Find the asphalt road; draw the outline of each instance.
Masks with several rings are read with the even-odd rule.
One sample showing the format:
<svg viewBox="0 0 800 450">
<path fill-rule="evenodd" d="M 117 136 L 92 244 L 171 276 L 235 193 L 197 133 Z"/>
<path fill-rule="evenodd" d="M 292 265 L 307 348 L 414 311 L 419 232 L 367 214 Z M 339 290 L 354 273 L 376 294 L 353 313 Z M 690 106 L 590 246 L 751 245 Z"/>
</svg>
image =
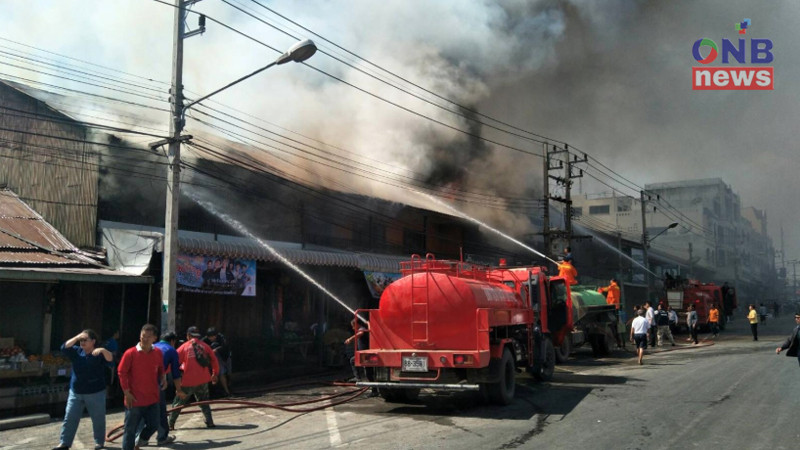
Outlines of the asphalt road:
<svg viewBox="0 0 800 450">
<path fill-rule="evenodd" d="M 416 404 L 391 404 L 365 396 L 334 407 L 304 413 L 265 408 L 253 408 L 214 412 L 217 429 L 205 429 L 200 414 L 182 416 L 178 422 L 176 449 L 361 448 L 417 449 L 422 448 L 479 448 L 483 449 L 546 448 L 648 449 L 669 448 L 790 449 L 800 448 L 800 434 L 793 414 L 800 402 L 800 368 L 795 358 L 775 355 L 774 349 L 794 325 L 791 315 L 761 325 L 760 340 L 753 343 L 745 320 L 739 317 L 719 338 L 694 348 L 680 336 L 677 347 L 667 347 L 648 354 L 642 367 L 637 365 L 632 353 L 617 349 L 611 357 L 595 361 L 589 352 L 581 349 L 567 364 L 558 367 L 553 383 L 536 383 L 526 375 L 518 375 L 516 400 L 508 407 L 484 406 L 468 393 L 424 393 Z M 55 420 L 49 424 L 0 432 L 0 449 L 42 449 L 57 446 L 60 423 Z M 275 404 L 312 400 L 334 393 L 348 392 L 352 388 L 318 385 L 275 390 L 246 400 Z M 83 418 L 73 449 L 92 448 L 90 420 Z M 109 414 L 109 427 L 123 420 L 121 412 Z M 107 447 L 120 448 L 118 441 Z"/>
</svg>

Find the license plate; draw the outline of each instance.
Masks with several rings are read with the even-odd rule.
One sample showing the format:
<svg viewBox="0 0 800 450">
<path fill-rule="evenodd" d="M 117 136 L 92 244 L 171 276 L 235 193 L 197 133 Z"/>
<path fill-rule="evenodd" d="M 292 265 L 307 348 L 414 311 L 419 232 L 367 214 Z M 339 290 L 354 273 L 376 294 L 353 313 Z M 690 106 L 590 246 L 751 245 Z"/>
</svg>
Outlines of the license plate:
<svg viewBox="0 0 800 450">
<path fill-rule="evenodd" d="M 402 370 L 408 372 L 428 372 L 427 357 L 402 357 L 402 363 L 403 367 Z"/>
</svg>

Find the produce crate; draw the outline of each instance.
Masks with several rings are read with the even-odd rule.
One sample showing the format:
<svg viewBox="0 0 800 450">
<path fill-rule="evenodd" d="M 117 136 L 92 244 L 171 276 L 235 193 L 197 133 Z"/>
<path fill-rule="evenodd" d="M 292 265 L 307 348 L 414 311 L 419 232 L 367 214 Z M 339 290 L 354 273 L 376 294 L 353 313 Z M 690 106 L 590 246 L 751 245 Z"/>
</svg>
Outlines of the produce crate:
<svg viewBox="0 0 800 450">
<path fill-rule="evenodd" d="M 62 402 L 67 400 L 69 393 L 69 383 L 61 383 L 57 384 L 51 385 L 46 388 L 46 392 L 50 395 L 50 403 L 57 403 Z"/>
<path fill-rule="evenodd" d="M 16 402 L 16 397 L 0 397 L 0 410 L 5 409 L 11 409 L 15 408 Z"/>
<path fill-rule="evenodd" d="M 6 388 L 0 388 L 0 409 L 14 409 L 16 402 L 16 398 L 20 390 L 20 387 L 10 387 Z"/>
<path fill-rule="evenodd" d="M 43 393 L 47 393 L 46 390 L 48 386 L 46 385 L 32 385 L 28 386 L 24 386 L 20 388 L 19 392 L 19 396 L 33 396 L 38 395 Z"/>
<path fill-rule="evenodd" d="M 42 361 L 27 361 L 21 363 L 20 368 L 21 372 L 34 372 L 42 370 L 43 365 Z"/>
<path fill-rule="evenodd" d="M 54 378 L 57 377 L 71 377 L 72 369 L 71 365 L 64 366 L 49 366 L 49 376 Z"/>
<path fill-rule="evenodd" d="M 19 408 L 36 406 L 43 405 L 50 403 L 50 394 L 38 394 L 34 395 L 21 396 L 17 397 L 16 406 Z"/>
</svg>

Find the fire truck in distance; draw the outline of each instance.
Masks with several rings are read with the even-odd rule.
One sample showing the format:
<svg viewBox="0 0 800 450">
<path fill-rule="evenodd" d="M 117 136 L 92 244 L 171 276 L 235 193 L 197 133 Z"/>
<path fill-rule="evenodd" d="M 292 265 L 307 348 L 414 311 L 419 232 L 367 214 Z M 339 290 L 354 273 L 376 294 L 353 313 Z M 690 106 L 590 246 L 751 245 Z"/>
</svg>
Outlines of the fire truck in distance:
<svg viewBox="0 0 800 450">
<path fill-rule="evenodd" d="M 441 390 L 475 390 L 492 403 L 507 404 L 512 401 L 515 391 L 515 375 L 518 369 L 526 369 L 538 380 L 549 380 L 553 376 L 555 361 L 554 341 L 560 343 L 573 328 L 570 289 L 564 278 L 547 276 L 545 267 L 486 267 L 459 261 L 437 260 L 431 253 L 424 259 L 415 254 L 410 261 L 401 264 L 402 277 L 388 286 L 383 292 L 378 309 L 356 311 L 357 316 L 368 316 L 369 349 L 356 350 L 355 365 L 369 369 L 372 374 L 370 381 L 360 381 L 356 385 L 378 387 L 383 398 L 388 401 L 404 402 L 416 399 L 421 388 Z"/>
<path fill-rule="evenodd" d="M 725 329 L 725 316 L 731 313 L 738 305 L 735 288 L 717 285 L 713 283 L 702 283 L 696 280 L 677 280 L 666 287 L 666 304 L 672 307 L 678 314 L 680 328 L 687 328 L 686 321 L 687 308 L 690 304 L 694 304 L 698 317 L 698 327 L 703 330 L 708 331 L 709 327 L 709 311 L 715 303 L 720 311 L 720 320 L 719 324 L 721 329 Z"/>
</svg>

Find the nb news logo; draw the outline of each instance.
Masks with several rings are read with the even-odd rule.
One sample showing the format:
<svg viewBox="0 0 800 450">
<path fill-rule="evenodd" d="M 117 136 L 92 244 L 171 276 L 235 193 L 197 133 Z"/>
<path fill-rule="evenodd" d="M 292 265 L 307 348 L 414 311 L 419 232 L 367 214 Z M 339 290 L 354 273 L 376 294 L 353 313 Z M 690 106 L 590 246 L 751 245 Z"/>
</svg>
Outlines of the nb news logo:
<svg viewBox="0 0 800 450">
<path fill-rule="evenodd" d="M 710 67 L 698 66 L 692 67 L 692 90 L 773 90 L 774 76 L 774 67 L 763 65 L 772 63 L 774 58 L 772 52 L 773 44 L 770 39 L 749 39 L 749 47 L 747 38 L 739 38 L 735 43 L 723 37 L 721 49 L 714 40 L 703 38 L 694 42 L 692 49 L 692 54 L 695 60 L 703 65 L 711 64 L 717 60 L 721 52 L 721 64 L 726 65 L 735 62 L 747 65 L 741 66 L 722 66 Z M 734 29 L 741 35 L 745 35 L 751 27 L 751 19 L 745 19 L 735 25 Z M 707 52 L 706 56 L 702 55 Z"/>
</svg>

